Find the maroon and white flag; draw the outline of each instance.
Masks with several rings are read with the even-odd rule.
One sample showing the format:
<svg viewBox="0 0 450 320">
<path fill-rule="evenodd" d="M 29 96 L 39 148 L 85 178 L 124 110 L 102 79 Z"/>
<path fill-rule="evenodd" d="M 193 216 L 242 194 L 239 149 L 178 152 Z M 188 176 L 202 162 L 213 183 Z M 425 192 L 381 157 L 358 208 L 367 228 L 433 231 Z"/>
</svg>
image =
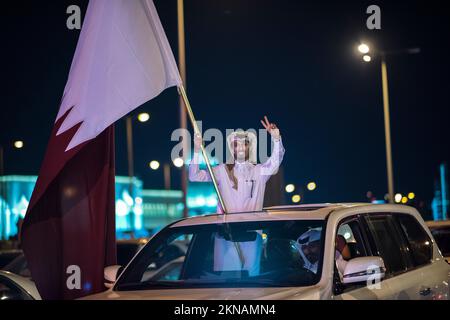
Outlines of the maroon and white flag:
<svg viewBox="0 0 450 320">
<path fill-rule="evenodd" d="M 158 95 L 168 87 L 181 85 L 181 79 L 170 47 L 152 0 L 91 0 L 89 4 L 57 118 L 52 132 L 43 163 L 27 212 L 22 230 L 22 244 L 32 276 L 42 297 L 46 299 L 73 299 L 104 290 L 103 283 L 103 268 L 116 263 L 115 245 L 114 132 L 113 123 L 142 104 Z"/>
</svg>

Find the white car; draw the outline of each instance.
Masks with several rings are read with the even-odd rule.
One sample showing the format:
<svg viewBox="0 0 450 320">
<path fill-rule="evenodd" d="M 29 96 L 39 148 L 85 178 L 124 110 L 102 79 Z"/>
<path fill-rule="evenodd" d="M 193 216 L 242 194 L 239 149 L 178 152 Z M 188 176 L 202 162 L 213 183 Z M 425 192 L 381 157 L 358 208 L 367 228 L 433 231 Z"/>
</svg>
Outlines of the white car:
<svg viewBox="0 0 450 320">
<path fill-rule="evenodd" d="M 115 284 L 105 292 L 87 297 L 84 299 L 188 299 L 193 300 L 216 299 L 449 299 L 450 266 L 443 258 L 430 232 L 418 212 L 413 207 L 397 205 L 350 204 L 324 204 L 266 208 L 261 212 L 203 216 L 188 218 L 167 226 L 151 239 L 117 277 L 119 266 L 112 266 L 105 269 L 105 277 Z M 185 256 L 174 257 L 169 272 L 163 272 L 164 276 L 153 267 L 167 247 L 179 241 L 189 244 Z M 168 268 L 166 264 L 160 268 Z"/>
<path fill-rule="evenodd" d="M 41 297 L 36 287 L 34 282 L 28 278 L 20 276 L 10 272 L 6 271 L 0 271 L 0 300 L 41 300 Z"/>
</svg>

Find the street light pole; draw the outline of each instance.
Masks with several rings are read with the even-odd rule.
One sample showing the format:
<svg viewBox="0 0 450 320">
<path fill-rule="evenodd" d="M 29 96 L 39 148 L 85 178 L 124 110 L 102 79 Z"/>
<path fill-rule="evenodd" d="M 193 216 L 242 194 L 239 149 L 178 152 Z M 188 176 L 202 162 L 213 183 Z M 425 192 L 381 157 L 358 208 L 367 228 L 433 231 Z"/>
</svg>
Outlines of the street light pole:
<svg viewBox="0 0 450 320">
<path fill-rule="evenodd" d="M 393 172 L 392 155 L 391 140 L 390 119 L 389 98 L 388 87 L 388 83 L 387 68 L 384 54 L 382 54 L 381 57 L 382 86 L 383 95 L 384 117 L 385 133 L 386 155 L 387 173 L 388 185 L 389 203 L 394 203 L 394 187 Z"/>
<path fill-rule="evenodd" d="M 184 12 L 184 0 L 177 0 L 178 34 L 178 59 L 180 75 L 183 83 L 186 87 L 186 69 L 185 46 Z M 187 157 L 188 143 L 186 134 L 187 130 L 187 115 L 186 110 L 185 103 L 181 94 L 179 98 L 180 120 L 180 127 L 182 130 L 182 158 L 186 163 Z M 183 218 L 188 216 L 187 200 L 188 184 L 187 185 L 188 180 L 186 168 L 183 167 L 181 175 L 181 183 L 183 195 L 183 203 L 184 207 L 183 212 Z"/>
<path fill-rule="evenodd" d="M 133 142 L 132 117 L 131 115 L 126 117 L 126 129 L 127 147 L 128 169 L 129 182 L 128 189 L 130 197 L 134 199 L 133 190 L 134 165 Z M 130 219 L 130 228 L 134 227 L 133 226 L 133 213 L 132 215 L 133 210 L 131 210 L 129 215 Z"/>
<path fill-rule="evenodd" d="M 390 118 L 388 83 L 388 79 L 386 61 L 386 55 L 413 54 L 417 54 L 421 52 L 420 48 L 409 48 L 407 49 L 403 49 L 392 51 L 383 51 L 375 52 L 375 55 L 380 57 L 381 61 L 382 85 L 384 114 L 385 136 L 386 154 L 387 174 L 389 203 L 394 203 L 394 180 L 393 175 L 392 152 L 391 141 Z M 366 62 L 370 62 L 372 60 L 369 54 L 371 50 L 367 44 L 363 43 L 358 46 L 359 52 L 364 55 L 362 59 Z"/>
<path fill-rule="evenodd" d="M 130 181 L 130 187 L 132 184 L 132 180 L 134 176 L 134 164 L 133 147 L 133 143 L 132 122 L 132 118 L 133 117 L 129 116 L 126 119 L 126 127 L 127 147 L 128 168 L 128 174 Z M 131 186 L 130 188 L 130 193 L 131 191 Z"/>
<path fill-rule="evenodd" d="M 170 164 L 166 163 L 163 167 L 164 181 L 165 190 L 170 190 L 171 188 L 171 171 Z"/>
</svg>

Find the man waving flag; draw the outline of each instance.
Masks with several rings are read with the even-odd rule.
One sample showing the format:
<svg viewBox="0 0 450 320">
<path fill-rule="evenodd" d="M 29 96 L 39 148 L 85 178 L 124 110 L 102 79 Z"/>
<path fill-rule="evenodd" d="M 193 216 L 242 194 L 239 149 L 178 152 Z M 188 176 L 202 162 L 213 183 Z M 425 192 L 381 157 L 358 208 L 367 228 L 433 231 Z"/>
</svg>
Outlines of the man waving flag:
<svg viewBox="0 0 450 320">
<path fill-rule="evenodd" d="M 152 1 L 148 0 L 91 0 L 89 4 L 60 107 L 39 176 L 31 199 L 22 230 L 22 243 L 32 276 L 42 297 L 46 299 L 73 299 L 103 290 L 103 270 L 105 266 L 115 264 L 114 151 L 113 123 L 171 86 L 181 86 L 181 80 L 173 55 Z"/>
</svg>

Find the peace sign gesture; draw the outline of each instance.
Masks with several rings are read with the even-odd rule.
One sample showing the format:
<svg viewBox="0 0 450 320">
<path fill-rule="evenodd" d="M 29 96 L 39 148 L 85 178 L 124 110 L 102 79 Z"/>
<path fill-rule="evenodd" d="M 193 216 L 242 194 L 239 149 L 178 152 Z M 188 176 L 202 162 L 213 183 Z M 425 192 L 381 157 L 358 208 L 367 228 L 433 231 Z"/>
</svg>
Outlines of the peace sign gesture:
<svg viewBox="0 0 450 320">
<path fill-rule="evenodd" d="M 279 139 L 280 135 L 280 133 L 278 127 L 277 128 L 276 124 L 272 123 L 268 120 L 267 116 L 264 116 L 264 120 L 261 120 L 261 123 L 267 131 L 271 134 L 274 139 Z"/>
</svg>

